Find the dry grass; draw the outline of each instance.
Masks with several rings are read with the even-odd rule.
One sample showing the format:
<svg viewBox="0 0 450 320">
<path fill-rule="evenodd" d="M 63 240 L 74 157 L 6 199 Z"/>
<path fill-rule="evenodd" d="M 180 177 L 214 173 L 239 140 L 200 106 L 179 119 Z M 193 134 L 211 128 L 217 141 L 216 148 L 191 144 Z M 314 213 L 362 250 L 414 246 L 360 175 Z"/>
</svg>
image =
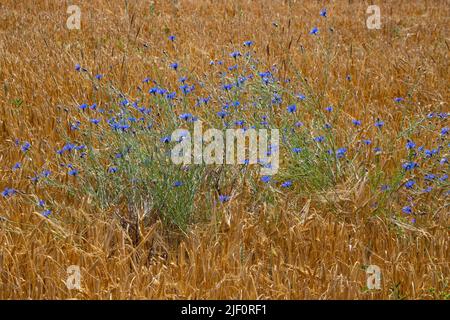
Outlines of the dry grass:
<svg viewBox="0 0 450 320">
<path fill-rule="evenodd" d="M 346 98 L 344 111 L 351 116 L 367 122 L 382 113 L 392 133 L 402 129 L 402 119 L 411 115 L 448 111 L 449 1 L 380 1 L 384 26 L 378 31 L 368 31 L 365 26 L 367 2 L 363 1 L 336 1 L 326 6 L 330 13 L 328 23 L 334 27 L 332 64 L 326 69 L 322 50 L 308 34 L 311 27 L 320 23 L 318 13 L 322 5 L 316 1 L 165 1 L 158 2 L 137 1 L 25 1 L 5 0 L 0 3 L 0 117 L 0 190 L 12 185 L 26 194 L 43 193 L 29 184 L 28 176 L 43 166 L 54 169 L 58 166 L 48 156 L 64 141 L 56 129 L 65 116 L 63 109 L 97 97 L 90 83 L 74 76 L 73 65 L 79 63 L 96 73 L 101 73 L 127 93 L 147 75 L 176 82 L 174 75 L 166 75 L 167 63 L 177 59 L 194 74 L 210 73 L 209 60 L 224 57 L 245 40 L 254 39 L 259 57 L 268 65 L 277 64 L 281 76 L 290 76 L 290 65 L 296 65 L 332 103 L 338 104 L 346 75 L 352 74 L 352 93 Z M 110 212 L 96 212 L 86 199 L 78 203 L 63 192 L 53 191 L 52 197 L 63 209 L 56 219 L 45 219 L 34 207 L 18 198 L 0 199 L 0 299 L 181 299 L 400 299 L 441 299 L 449 296 L 448 203 L 419 216 L 415 226 L 385 215 L 374 215 L 369 188 L 362 177 L 357 186 L 355 181 L 344 183 L 334 193 L 306 196 L 279 194 L 277 206 L 252 206 L 252 195 L 245 185 L 231 201 L 215 210 L 210 220 L 192 225 L 185 235 L 166 230 L 160 222 L 146 224 L 139 220 L 131 231 Z M 66 267 L 79 264 L 82 271 L 82 291 L 68 290 L 65 285 Z M 78 32 L 66 29 L 67 5 L 80 3 L 83 24 Z M 377 264 L 382 269 L 382 289 L 373 291 L 366 290 L 366 266 Z M 404 154 L 403 141 L 391 141 L 402 145 L 382 160 L 384 170 L 390 173 Z M 410 95 L 409 110 L 403 111 L 390 107 L 393 97 Z M 30 141 L 34 148 L 25 156 L 14 147 L 14 138 Z M 10 168 L 17 161 L 23 162 L 23 171 L 11 175 Z M 417 144 L 425 144 L 429 138 L 419 132 L 415 139 Z M 166 40 L 169 33 L 178 36 L 174 46 Z M 324 199 L 332 199 L 335 205 L 331 208 Z"/>
</svg>

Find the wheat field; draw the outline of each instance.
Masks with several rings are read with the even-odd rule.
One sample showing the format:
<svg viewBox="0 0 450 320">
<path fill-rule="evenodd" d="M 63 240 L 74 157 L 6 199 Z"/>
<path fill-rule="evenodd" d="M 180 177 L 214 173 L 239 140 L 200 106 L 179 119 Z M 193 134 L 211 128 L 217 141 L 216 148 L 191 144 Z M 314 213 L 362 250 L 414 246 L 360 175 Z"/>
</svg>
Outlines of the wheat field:
<svg viewBox="0 0 450 320">
<path fill-rule="evenodd" d="M 155 1 L 133 0 L 118 1 L 0 0 L 0 191 L 0 299 L 448 299 L 450 295 L 448 154 L 449 44 L 450 2 L 437 0 L 333 1 L 228 1 Z M 280 169 L 275 176 L 262 182 L 257 173 L 239 168 L 224 169 L 208 166 L 189 174 L 176 171 L 185 180 L 172 186 L 174 171 L 163 171 L 165 165 L 146 169 L 140 156 L 149 145 L 162 150 L 167 145 L 157 140 L 172 129 L 172 114 L 191 112 L 212 126 L 223 120 L 216 116 L 225 102 L 222 118 L 259 125 L 261 112 L 267 113 L 267 121 L 285 135 L 287 148 L 280 152 Z M 117 105 L 116 93 L 122 99 L 135 100 L 152 109 L 151 118 L 156 141 L 148 144 L 138 131 L 109 134 L 107 127 L 108 108 Z M 381 11 L 381 29 L 369 30 L 366 25 L 368 5 L 377 3 Z M 380 267 L 381 287 L 367 288 L 367 269 L 371 264 Z M 112 156 L 115 146 L 130 146 L 141 151 L 121 162 Z M 71 4 L 80 7 L 80 29 L 68 29 L 67 22 Z M 67 287 L 68 267 L 76 265 L 80 271 L 80 289 Z M 152 84 L 177 91 L 172 103 L 156 94 L 148 92 Z M 254 71 L 255 76 L 246 76 L 240 89 L 240 70 Z M 135 186 L 124 172 L 146 181 Z M 67 142 L 89 145 L 86 153 Z M 331 145 L 327 156 L 318 135 Z M 306 97 L 296 98 L 288 92 L 303 93 Z M 233 89 L 221 88 L 229 80 Z M 94 152 L 99 157 L 88 161 Z M 137 127 L 139 120 L 129 118 Z"/>
</svg>

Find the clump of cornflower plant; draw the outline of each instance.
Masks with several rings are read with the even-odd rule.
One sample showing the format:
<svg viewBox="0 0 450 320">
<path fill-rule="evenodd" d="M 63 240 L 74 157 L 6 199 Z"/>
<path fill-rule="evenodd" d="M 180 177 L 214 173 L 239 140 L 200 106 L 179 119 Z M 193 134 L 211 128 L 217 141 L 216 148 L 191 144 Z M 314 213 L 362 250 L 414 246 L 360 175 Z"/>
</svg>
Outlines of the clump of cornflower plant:
<svg viewBox="0 0 450 320">
<path fill-rule="evenodd" d="M 165 57 L 158 67 L 168 77 L 152 74 L 135 84 L 126 84 L 138 89 L 124 92 L 107 82 L 102 74 L 94 74 L 77 63 L 69 77 L 91 81 L 96 90 L 92 95 L 80 95 L 67 113 L 67 122 L 62 121 L 58 131 L 65 142 L 47 156 L 56 164 L 51 172 L 42 168 L 30 175 L 30 183 L 37 188 L 47 183 L 66 191 L 78 203 L 87 198 L 94 208 L 114 212 L 125 220 L 137 212 L 144 212 L 148 221 L 161 220 L 169 226 L 185 230 L 189 224 L 199 219 L 198 213 L 227 209 L 232 196 L 249 188 L 257 201 L 269 202 L 275 206 L 279 195 L 317 199 L 337 212 L 339 204 L 331 204 L 330 198 L 353 203 L 350 196 L 337 194 L 342 189 L 361 190 L 371 195 L 377 205 L 371 209 L 370 214 L 413 216 L 420 212 L 430 212 L 448 200 L 448 155 L 449 151 L 447 113 L 435 111 L 408 120 L 419 122 L 421 130 L 430 134 L 431 139 L 415 136 L 418 126 L 412 126 L 396 133 L 390 117 L 375 114 L 370 117 L 361 112 L 345 113 L 345 102 L 339 102 L 327 88 L 319 89 L 291 64 L 293 77 L 283 78 L 276 65 L 263 65 L 255 50 L 259 45 L 249 38 L 229 49 L 228 53 L 209 62 L 210 73 L 200 74 L 189 72 L 182 55 Z M 274 176 L 258 175 L 259 168 L 271 166 L 263 159 L 252 165 L 248 159 L 238 165 L 194 163 L 174 163 L 171 159 L 172 147 L 189 138 L 187 134 L 173 138 L 172 133 L 179 128 L 190 132 L 200 120 L 206 127 L 220 130 L 237 129 L 247 133 L 249 129 L 279 129 L 280 143 L 268 146 L 266 156 L 278 152 L 281 160 L 279 170 Z M 328 30 L 320 25 L 302 31 L 310 34 L 309 41 L 319 43 Z M 33 154 L 31 143 L 17 141 L 14 149 L 23 159 Z M 52 214 L 45 201 L 35 195 L 33 206 L 39 198 L 38 207 L 43 216 L 51 219 L 60 214 Z M 27 166 L 25 160 L 17 159 L 23 162 L 9 163 L 7 167 L 19 175 Z M 3 202 L 17 193 L 12 185 L 2 190 Z M 179 39 L 170 34 L 164 44 L 174 49 Z M 328 23 L 328 11 L 322 9 L 320 23 Z M 399 110 L 404 107 L 404 98 L 399 97 L 394 100 Z M 393 163 L 393 155 L 401 154 L 401 161 Z M 347 85 L 351 87 L 351 77 L 347 75 Z"/>
</svg>

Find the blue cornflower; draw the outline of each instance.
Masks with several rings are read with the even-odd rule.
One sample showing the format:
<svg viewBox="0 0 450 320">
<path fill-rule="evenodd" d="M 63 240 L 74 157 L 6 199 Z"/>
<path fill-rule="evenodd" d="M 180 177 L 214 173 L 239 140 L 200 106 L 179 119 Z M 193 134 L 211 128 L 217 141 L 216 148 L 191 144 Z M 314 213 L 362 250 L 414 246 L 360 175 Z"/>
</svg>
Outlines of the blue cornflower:
<svg viewBox="0 0 450 320">
<path fill-rule="evenodd" d="M 379 147 L 375 147 L 374 150 L 375 153 L 378 153 L 382 151 L 383 150 Z"/>
<path fill-rule="evenodd" d="M 173 42 L 174 40 L 175 42 L 176 36 L 172 35 L 171 35 L 168 37 L 169 40 Z"/>
<path fill-rule="evenodd" d="M 159 140 L 164 143 L 169 143 L 171 141 L 171 137 L 170 136 L 166 136 L 164 137 L 163 137 Z"/>
<path fill-rule="evenodd" d="M 284 182 L 280 185 L 282 186 L 280 187 L 287 188 L 291 186 L 292 186 L 292 182 L 293 181 L 289 180 Z"/>
<path fill-rule="evenodd" d="M 48 217 L 51 213 L 51 210 L 49 209 L 45 210 L 42 212 L 42 214 L 44 217 Z"/>
<path fill-rule="evenodd" d="M 90 122 L 96 125 L 99 123 L 100 123 L 101 120 L 99 119 L 92 118 L 94 119 L 90 119 Z"/>
<path fill-rule="evenodd" d="M 402 212 L 406 214 L 411 214 L 412 212 L 412 208 L 410 206 L 406 206 L 402 208 Z"/>
<path fill-rule="evenodd" d="M 148 92 L 148 93 L 153 94 L 154 94 L 158 93 L 159 89 L 160 88 L 156 86 L 151 88 L 150 88 Z"/>
<path fill-rule="evenodd" d="M 167 99 L 171 100 L 175 99 L 176 95 L 176 92 L 170 92 L 172 93 L 167 93 L 166 96 Z"/>
<path fill-rule="evenodd" d="M 73 168 L 74 169 L 69 170 L 68 174 L 71 176 L 77 176 L 79 172 L 78 170 Z"/>
<path fill-rule="evenodd" d="M 358 126 L 362 125 L 361 124 L 361 121 L 359 120 L 353 119 L 352 121 L 353 125 Z"/>
<path fill-rule="evenodd" d="M 179 118 L 186 121 L 194 117 L 193 116 L 191 113 L 184 113 L 180 115 Z"/>
<path fill-rule="evenodd" d="M 438 179 L 441 181 L 446 181 L 448 178 L 449 177 L 448 174 L 444 174 L 443 176 Z"/>
<path fill-rule="evenodd" d="M 251 78 L 251 76 L 245 77 L 246 76 L 242 77 L 244 76 L 239 76 L 237 81 L 236 82 L 236 86 L 239 87 L 243 84 L 249 79 Z"/>
<path fill-rule="evenodd" d="M 38 206 L 43 207 L 45 206 L 45 201 L 41 199 L 39 200 L 38 201 Z"/>
<path fill-rule="evenodd" d="M 245 41 L 244 44 L 244 46 L 249 47 L 255 43 L 252 41 Z"/>
<path fill-rule="evenodd" d="M 16 190 L 12 188 L 5 188 L 3 192 L 2 190 L 2 196 L 6 198 L 9 197 L 13 196 L 16 192 Z"/>
<path fill-rule="evenodd" d="M 162 88 L 158 88 L 158 89 L 157 93 L 161 95 L 163 95 L 167 93 L 169 91 L 166 89 Z"/>
<path fill-rule="evenodd" d="M 428 193 L 432 191 L 433 188 L 429 186 L 423 190 L 424 193 Z"/>
<path fill-rule="evenodd" d="M 221 87 L 226 91 L 228 91 L 232 89 L 233 85 L 231 84 L 225 84 Z"/>
<path fill-rule="evenodd" d="M 373 142 L 369 139 L 364 139 L 362 140 L 365 145 L 369 145 Z"/>
<path fill-rule="evenodd" d="M 195 87 L 194 85 L 188 86 L 190 85 L 184 85 L 180 86 L 181 91 L 182 89 L 183 94 L 187 95 L 189 93 L 193 91 Z"/>
<path fill-rule="evenodd" d="M 220 118 L 224 119 L 228 114 L 228 112 L 222 110 L 222 111 L 217 112 L 217 114 Z"/>
<path fill-rule="evenodd" d="M 320 16 L 325 17 L 327 17 L 327 12 L 326 8 L 322 9 L 320 12 Z"/>
<path fill-rule="evenodd" d="M 44 170 L 41 172 L 41 176 L 45 178 L 49 177 L 51 173 L 49 170 Z"/>
<path fill-rule="evenodd" d="M 298 94 L 297 97 L 298 99 L 302 101 L 306 99 L 306 96 L 302 94 Z"/>
<path fill-rule="evenodd" d="M 319 142 L 323 142 L 325 138 L 322 136 L 317 136 L 319 137 L 316 137 L 315 136 L 314 141 Z"/>
<path fill-rule="evenodd" d="M 228 202 L 230 200 L 230 196 L 224 195 L 219 195 L 219 201 L 223 203 Z"/>
<path fill-rule="evenodd" d="M 278 105 L 276 104 L 281 104 L 282 100 L 281 94 L 280 96 L 278 93 L 275 93 L 272 99 L 272 104 Z"/>
<path fill-rule="evenodd" d="M 75 145 L 71 143 L 68 143 L 64 145 L 62 149 L 58 150 L 57 153 L 61 155 L 62 154 L 67 151 L 69 152 L 73 150 L 75 147 Z"/>
<path fill-rule="evenodd" d="M 301 152 L 302 150 L 302 148 L 297 147 L 294 147 L 293 149 L 292 147 L 292 151 L 297 154 Z"/>
<path fill-rule="evenodd" d="M 424 177 L 425 180 L 433 180 L 437 177 L 433 174 L 426 174 Z"/>
<path fill-rule="evenodd" d="M 179 66 L 180 65 L 176 62 L 172 63 L 171 62 L 170 66 L 172 69 L 177 70 Z"/>
<path fill-rule="evenodd" d="M 341 158 L 344 157 L 345 153 L 347 152 L 347 148 L 339 148 L 336 152 L 336 154 L 337 158 Z"/>
<path fill-rule="evenodd" d="M 84 110 L 88 108 L 88 104 L 84 103 L 82 104 L 78 107 L 82 110 Z"/>
<path fill-rule="evenodd" d="M 236 59 L 237 57 L 241 56 L 241 53 L 239 51 L 235 51 L 231 53 L 230 56 Z"/>
<path fill-rule="evenodd" d="M 309 33 L 309 34 L 316 35 L 319 33 L 319 29 L 317 27 L 313 27 L 315 28 L 312 28 L 310 32 Z"/>
<path fill-rule="evenodd" d="M 407 162 L 402 165 L 402 166 L 405 171 L 409 171 L 414 169 L 414 168 L 418 167 L 418 164 L 415 162 Z"/>
<path fill-rule="evenodd" d="M 443 136 L 448 134 L 448 129 L 449 128 L 445 127 L 441 129 L 441 135 Z"/>
<path fill-rule="evenodd" d="M 26 152 L 30 149 L 31 145 L 29 142 L 26 142 L 22 144 L 21 148 L 22 152 Z"/>
<path fill-rule="evenodd" d="M 405 187 L 408 189 L 410 189 L 415 185 L 415 181 L 413 180 L 409 180 L 405 183 Z"/>
<path fill-rule="evenodd" d="M 332 112 L 333 111 L 333 107 L 331 105 L 325 108 L 325 110 L 329 112 Z"/>
<path fill-rule="evenodd" d="M 180 181 L 176 181 L 173 183 L 173 187 L 179 187 L 183 185 L 184 184 Z"/>
<path fill-rule="evenodd" d="M 69 151 L 69 152 L 77 148 L 77 145 L 73 143 L 68 143 L 64 145 L 63 150 L 65 151 Z"/>
<path fill-rule="evenodd" d="M 15 163 L 15 164 L 12 168 L 13 171 L 17 170 L 21 168 L 21 164 L 22 163 L 19 162 Z"/>
<path fill-rule="evenodd" d="M 95 76 L 97 80 L 101 80 L 103 77 L 103 75 L 102 74 L 98 74 Z"/>
<path fill-rule="evenodd" d="M 75 66 L 75 70 L 78 71 L 82 70 L 81 69 L 81 68 L 80 64 L 76 64 Z"/>
<path fill-rule="evenodd" d="M 325 123 L 324 126 L 325 129 L 331 129 L 332 127 L 332 125 L 328 123 Z"/>
<path fill-rule="evenodd" d="M 261 177 L 261 181 L 265 183 L 269 183 L 271 180 L 272 179 L 271 176 L 266 176 L 268 175 L 264 176 Z"/>
<path fill-rule="evenodd" d="M 378 120 L 375 122 L 375 126 L 379 128 L 380 128 L 384 125 L 384 121 L 380 120 Z"/>
<path fill-rule="evenodd" d="M 405 98 L 400 97 L 396 97 L 395 99 L 394 97 L 394 102 L 399 103 L 405 100 L 403 99 Z"/>
<path fill-rule="evenodd" d="M 78 130 L 80 125 L 81 125 L 81 122 L 80 121 L 76 121 L 76 122 L 71 124 L 70 128 L 72 129 L 70 130 Z"/>
<path fill-rule="evenodd" d="M 386 191 L 390 190 L 390 186 L 385 184 L 381 186 L 381 191 Z"/>
<path fill-rule="evenodd" d="M 293 113 L 295 112 L 297 108 L 295 104 L 291 104 L 293 105 L 289 105 L 287 108 L 287 110 L 289 113 Z"/>
<path fill-rule="evenodd" d="M 413 149 L 417 146 L 416 145 L 413 141 L 409 140 L 408 139 L 406 146 L 407 149 Z"/>
<path fill-rule="evenodd" d="M 108 173 L 116 173 L 118 170 L 118 168 L 116 167 L 109 167 L 108 169 Z"/>
<path fill-rule="evenodd" d="M 263 83 L 267 85 L 268 83 L 272 82 L 273 78 L 273 77 L 270 71 L 265 71 L 267 72 L 260 72 L 259 75 L 260 76 Z"/>
<path fill-rule="evenodd" d="M 79 146 L 75 146 L 74 149 L 78 151 L 81 151 L 85 149 L 87 147 L 84 145 L 77 145 Z"/>
</svg>

